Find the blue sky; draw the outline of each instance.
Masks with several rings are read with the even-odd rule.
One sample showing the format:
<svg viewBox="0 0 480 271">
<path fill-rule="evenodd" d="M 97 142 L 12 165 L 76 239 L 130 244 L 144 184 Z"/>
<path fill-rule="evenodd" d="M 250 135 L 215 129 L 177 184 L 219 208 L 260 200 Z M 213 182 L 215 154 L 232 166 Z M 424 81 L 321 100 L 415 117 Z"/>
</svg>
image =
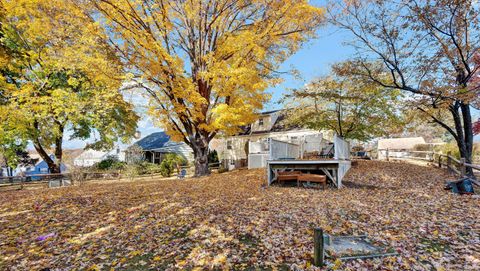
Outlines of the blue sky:
<svg viewBox="0 0 480 271">
<path fill-rule="evenodd" d="M 312 79 L 321 75 L 325 75 L 329 72 L 331 64 L 344 60 L 350 57 L 354 52 L 352 48 L 342 44 L 351 38 L 346 32 L 341 32 L 331 27 L 324 27 L 318 33 L 318 38 L 310 41 L 304 47 L 282 64 L 280 71 L 287 71 L 294 68 L 300 72 L 301 78 L 295 78 L 289 75 L 283 76 L 284 82 L 268 90 L 272 97 L 272 101 L 264 106 L 266 110 L 276 109 L 282 107 L 277 102 L 289 89 L 301 87 Z"/>
</svg>

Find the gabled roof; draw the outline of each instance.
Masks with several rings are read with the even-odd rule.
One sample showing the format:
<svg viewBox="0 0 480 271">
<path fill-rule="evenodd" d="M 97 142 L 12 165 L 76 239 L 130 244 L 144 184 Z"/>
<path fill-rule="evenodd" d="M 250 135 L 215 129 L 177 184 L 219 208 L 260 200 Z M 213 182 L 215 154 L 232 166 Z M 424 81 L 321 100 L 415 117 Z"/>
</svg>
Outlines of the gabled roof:
<svg viewBox="0 0 480 271">
<path fill-rule="evenodd" d="M 241 132 L 236 135 L 240 135 L 263 134 L 265 133 L 276 132 L 288 131 L 301 128 L 301 126 L 300 125 L 286 124 L 285 121 L 288 109 L 278 109 L 280 110 L 276 110 L 264 112 L 260 113 L 260 116 L 264 116 L 269 115 L 276 113 L 277 113 L 278 117 L 276 118 L 275 122 L 270 129 L 266 130 L 258 131 L 251 131 L 251 124 L 249 125 L 244 126 L 240 127 L 241 131 Z"/>
<path fill-rule="evenodd" d="M 136 142 L 137 143 L 134 144 L 139 146 L 144 150 L 150 150 L 154 149 L 161 148 L 169 141 L 170 137 L 164 132 L 157 132 L 149 135 Z"/>
<path fill-rule="evenodd" d="M 420 144 L 426 144 L 425 140 L 421 137 L 412 137 L 408 138 L 396 138 L 380 139 L 378 142 L 378 149 L 404 150 L 413 149 L 414 146 Z"/>
</svg>

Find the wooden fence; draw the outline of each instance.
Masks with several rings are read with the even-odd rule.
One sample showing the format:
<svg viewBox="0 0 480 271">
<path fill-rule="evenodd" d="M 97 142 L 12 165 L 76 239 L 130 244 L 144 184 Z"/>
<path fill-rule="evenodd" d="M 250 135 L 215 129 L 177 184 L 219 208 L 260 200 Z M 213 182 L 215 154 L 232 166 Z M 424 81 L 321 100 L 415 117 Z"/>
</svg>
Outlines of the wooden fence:
<svg viewBox="0 0 480 271">
<path fill-rule="evenodd" d="M 462 177 L 466 176 L 467 168 L 471 168 L 475 172 L 480 170 L 480 165 L 466 163 L 465 158 L 458 159 L 452 156 L 450 152 L 446 154 L 439 153 L 432 151 L 410 151 L 398 150 L 387 149 L 378 151 L 386 151 L 386 160 L 388 161 L 391 159 L 406 159 L 421 160 L 429 162 L 436 166 L 440 168 L 445 168 L 449 171 L 458 175 Z M 391 153 L 401 153 L 402 155 L 392 156 Z M 480 182 L 474 180 L 474 183 L 480 187 Z M 404 154 L 409 154 L 407 155 L 403 155 Z"/>
<path fill-rule="evenodd" d="M 125 178 L 129 178 L 128 175 L 117 172 L 79 172 L 75 173 L 62 173 L 40 174 L 25 176 L 0 176 L 0 188 L 11 188 L 18 185 L 20 189 L 23 189 L 24 185 L 42 185 L 49 184 L 50 181 L 60 181 L 63 186 L 63 180 L 72 181 L 73 176 L 77 181 L 102 180 L 112 180 Z M 152 173 L 150 174 L 144 174 L 134 177 L 143 178 L 154 178 L 159 177 L 161 178 L 165 177 L 158 173 Z M 218 170 L 221 166 L 221 162 L 209 163 L 209 168 L 213 170 Z M 193 164 L 188 166 L 182 166 L 181 169 L 193 171 L 194 169 Z M 175 174 L 171 176 L 177 176 Z"/>
<path fill-rule="evenodd" d="M 20 186 L 20 189 L 23 189 L 24 185 L 30 185 L 28 186 L 37 185 L 48 184 L 52 181 L 60 181 L 61 186 L 63 186 L 63 181 L 65 180 L 72 181 L 72 173 L 51 173 L 49 174 L 39 174 L 24 176 L 0 176 L 0 188 L 10 187 L 15 186 Z M 76 177 L 82 180 L 107 179 L 119 179 L 122 177 L 120 173 L 112 172 L 114 173 L 94 172 L 84 172 L 82 173 L 75 173 Z"/>
</svg>

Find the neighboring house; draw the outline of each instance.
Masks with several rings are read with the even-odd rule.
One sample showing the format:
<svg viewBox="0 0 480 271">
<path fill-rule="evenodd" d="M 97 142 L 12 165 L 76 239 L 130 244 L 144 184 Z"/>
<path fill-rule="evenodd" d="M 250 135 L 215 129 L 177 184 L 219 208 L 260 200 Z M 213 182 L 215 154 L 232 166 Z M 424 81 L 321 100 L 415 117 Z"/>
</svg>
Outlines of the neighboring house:
<svg viewBox="0 0 480 271">
<path fill-rule="evenodd" d="M 47 163 L 43 160 L 41 160 L 32 166 L 28 166 L 20 169 L 17 169 L 17 174 L 21 172 L 18 171 L 23 171 L 28 176 L 42 174 L 49 174 L 50 172 Z M 61 162 L 60 168 L 61 172 L 63 172 L 67 171 L 67 167 L 62 163 Z M 55 157 L 52 153 L 50 156 L 51 159 L 55 160 Z"/>
<path fill-rule="evenodd" d="M 423 137 L 410 137 L 408 138 L 397 138 L 379 139 L 377 145 L 378 159 L 386 159 L 386 154 L 388 149 L 388 155 L 392 157 L 401 157 L 408 156 L 408 151 L 412 151 L 416 145 L 422 144 L 426 144 L 426 143 Z"/>
<path fill-rule="evenodd" d="M 67 168 L 71 168 L 74 166 L 75 160 L 77 157 L 81 155 L 84 151 L 84 149 L 79 148 L 77 149 L 64 149 L 63 152 L 62 159 L 62 163 L 64 163 Z"/>
<path fill-rule="evenodd" d="M 168 153 L 175 153 L 182 156 L 187 159 L 188 163 L 193 161 L 193 151 L 187 144 L 183 142 L 179 142 L 171 141 L 169 136 L 164 132 L 155 132 L 145 137 L 133 144 L 139 147 L 143 153 L 142 155 L 142 159 L 151 163 L 160 164 Z M 128 156 L 132 156 L 128 149 L 127 151 L 127 160 L 130 159 Z"/>
<path fill-rule="evenodd" d="M 22 165 L 12 170 L 11 175 L 16 176 L 22 174 L 24 174 L 28 176 L 33 175 L 42 174 L 46 174 L 50 173 L 47 163 L 45 162 L 35 150 L 28 150 L 28 155 L 31 160 L 31 164 Z M 74 156 L 79 154 L 82 150 L 77 149 L 67 150 L 64 150 L 62 162 L 60 167 L 62 172 L 66 172 L 73 164 L 70 157 L 74 157 Z M 7 171 L 6 165 L 4 159 L 0 156 L 0 176 L 8 176 Z M 55 160 L 55 156 L 51 153 L 50 157 Z"/>
<path fill-rule="evenodd" d="M 269 147 L 268 140 L 271 139 L 291 143 L 298 145 L 301 152 L 312 152 L 321 150 L 322 144 L 326 144 L 324 133 L 310 129 L 306 129 L 295 126 L 289 126 L 284 124 L 286 110 L 277 110 L 273 111 L 260 113 L 259 119 L 250 125 L 243 127 L 241 132 L 236 135 L 222 138 L 218 137 L 213 139 L 210 145 L 210 149 L 216 150 L 221 160 L 228 164 L 230 168 L 246 167 L 248 163 L 248 156 L 256 160 L 258 155 L 265 156 L 264 154 L 269 151 Z M 265 161 L 259 163 L 263 165 Z M 266 158 L 259 158 L 264 160 Z M 250 166 L 251 168 L 256 166 Z"/>
<path fill-rule="evenodd" d="M 84 151 L 79 155 L 75 158 L 73 160 L 73 165 L 79 167 L 88 167 L 100 162 L 103 160 L 107 159 L 109 157 L 115 157 L 120 161 L 125 161 L 125 151 L 122 151 L 120 147 L 118 146 L 109 151 L 100 151 L 89 149 Z"/>
</svg>

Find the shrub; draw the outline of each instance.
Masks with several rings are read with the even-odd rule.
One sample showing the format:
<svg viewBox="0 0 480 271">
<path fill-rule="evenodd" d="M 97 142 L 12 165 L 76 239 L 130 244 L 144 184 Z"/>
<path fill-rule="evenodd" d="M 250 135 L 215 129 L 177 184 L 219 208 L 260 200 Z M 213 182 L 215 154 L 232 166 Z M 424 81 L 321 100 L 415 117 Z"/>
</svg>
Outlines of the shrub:
<svg viewBox="0 0 480 271">
<path fill-rule="evenodd" d="M 161 173 L 161 165 L 156 164 L 147 162 L 145 162 L 141 164 L 144 174 L 152 174 Z"/>
<path fill-rule="evenodd" d="M 122 173 L 130 179 L 134 179 L 133 178 L 138 176 L 141 175 L 139 169 L 141 168 L 137 165 L 139 164 L 127 164 L 124 168 Z"/>
<path fill-rule="evenodd" d="M 414 151 L 431 151 L 433 150 L 433 146 L 430 144 L 416 144 L 413 148 Z"/>
<path fill-rule="evenodd" d="M 115 156 L 108 156 L 108 157 L 95 165 L 96 168 L 100 170 L 122 170 L 125 165 L 125 163 L 118 160 L 119 159 Z"/>
<path fill-rule="evenodd" d="M 219 161 L 218 154 L 216 150 L 212 150 L 214 151 L 209 151 L 208 154 L 208 163 L 211 164 L 218 163 Z"/>
<path fill-rule="evenodd" d="M 460 158 L 460 155 L 459 150 L 456 144 L 457 143 L 451 142 L 449 143 L 444 144 L 436 146 L 435 145 L 435 150 L 436 152 L 440 152 L 444 154 L 446 154 L 450 153 L 451 156 L 458 158 Z"/>
<path fill-rule="evenodd" d="M 81 185 L 86 179 L 86 168 L 85 168 L 73 166 L 69 168 L 70 173 L 70 177 L 73 185 Z"/>
<path fill-rule="evenodd" d="M 168 153 L 163 160 L 160 165 L 160 173 L 165 177 L 170 177 L 177 167 L 178 166 L 182 166 L 187 165 L 187 162 L 185 158 L 177 154 L 172 153 Z"/>
</svg>

